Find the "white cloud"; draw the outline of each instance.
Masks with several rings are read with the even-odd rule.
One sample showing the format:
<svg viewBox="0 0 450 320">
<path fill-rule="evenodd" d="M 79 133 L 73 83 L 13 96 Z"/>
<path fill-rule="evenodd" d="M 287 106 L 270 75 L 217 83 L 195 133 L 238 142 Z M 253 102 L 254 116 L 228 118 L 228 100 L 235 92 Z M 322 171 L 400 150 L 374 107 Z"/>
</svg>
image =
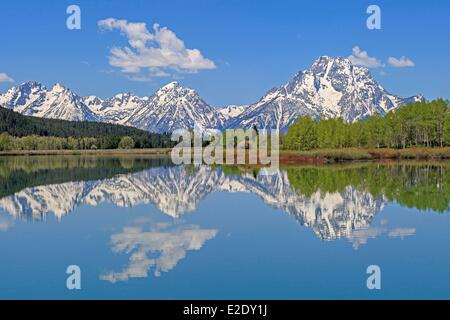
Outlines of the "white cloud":
<svg viewBox="0 0 450 320">
<path fill-rule="evenodd" d="M 109 61 L 110 65 L 120 68 L 123 72 L 130 73 L 139 73 L 144 69 L 148 70 L 150 77 L 162 77 L 169 76 L 167 72 L 169 69 L 177 72 L 197 72 L 200 70 L 213 69 L 217 67 L 214 62 L 205 58 L 198 49 L 190 49 L 186 48 L 184 42 L 176 36 L 174 32 L 165 27 L 160 27 L 158 23 L 153 25 L 153 33 L 148 30 L 145 23 L 133 23 L 126 20 L 119 20 L 112 18 L 98 21 L 98 25 L 101 30 L 112 31 L 118 29 L 127 39 L 130 47 L 113 47 L 110 52 Z"/>
<path fill-rule="evenodd" d="M 352 50 L 352 54 L 347 58 L 353 63 L 351 64 L 362 66 L 369 68 L 378 68 L 383 66 L 383 65 L 380 60 L 374 57 L 370 57 L 367 52 L 360 49 L 359 46 L 355 46 Z"/>
<path fill-rule="evenodd" d="M 151 77 L 146 75 L 142 75 L 140 74 L 138 75 L 132 75 L 125 77 L 129 80 L 137 82 L 144 82 L 151 83 L 155 80 Z"/>
<path fill-rule="evenodd" d="M 151 68 L 148 70 L 148 74 L 134 74 L 134 73 L 126 77 L 130 80 L 138 82 L 149 82 L 149 83 L 154 81 L 154 78 L 164 78 L 169 77 L 172 75 L 171 74 L 160 69 L 156 68 Z"/>
<path fill-rule="evenodd" d="M 15 82 L 14 79 L 13 79 L 10 77 L 5 73 L 0 73 L 0 83 L 6 82 L 7 83 L 11 83 Z"/>
<path fill-rule="evenodd" d="M 415 67 L 415 63 L 411 60 L 408 58 L 404 56 L 403 56 L 399 59 L 398 59 L 394 57 L 389 57 L 388 60 L 389 65 L 399 68 L 410 67 Z"/>
<path fill-rule="evenodd" d="M 156 77 L 169 77 L 170 75 L 170 74 L 164 71 L 157 68 L 150 68 L 149 73 L 150 71 L 151 76 Z"/>
</svg>

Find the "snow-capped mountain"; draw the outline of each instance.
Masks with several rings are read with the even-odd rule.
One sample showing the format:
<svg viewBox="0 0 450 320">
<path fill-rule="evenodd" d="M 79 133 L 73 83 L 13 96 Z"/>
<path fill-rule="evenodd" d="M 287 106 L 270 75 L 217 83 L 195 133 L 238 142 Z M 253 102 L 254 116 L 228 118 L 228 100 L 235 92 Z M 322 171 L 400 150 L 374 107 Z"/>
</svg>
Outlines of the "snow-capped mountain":
<svg viewBox="0 0 450 320">
<path fill-rule="evenodd" d="M 92 110 L 85 105 L 82 98 L 60 84 L 54 85 L 50 90 L 36 82 L 28 82 L 12 88 L 4 94 L 0 96 L 0 106 L 7 108 L 25 115 L 47 118 L 75 121 L 98 121 L 99 119 Z"/>
<path fill-rule="evenodd" d="M 130 93 L 123 93 L 104 100 L 94 96 L 82 98 L 57 83 L 50 91 L 37 82 L 29 82 L 12 88 L 0 97 L 0 106 L 8 108 L 26 115 L 78 121 L 98 121 L 126 125 L 153 132 L 172 132 L 177 129 L 210 128 L 214 129 L 235 128 L 251 128 L 280 129 L 284 132 L 299 116 L 309 115 L 315 118 L 324 118 L 340 117 L 350 122 L 366 118 L 376 113 L 383 115 L 405 104 L 425 100 L 420 96 L 404 98 L 390 94 L 374 80 L 368 69 L 354 65 L 348 59 L 323 56 L 314 62 L 310 70 L 301 71 L 290 81 L 281 87 L 272 89 L 258 102 L 249 106 L 231 106 L 220 109 L 216 109 L 203 100 L 195 90 L 182 87 L 176 82 L 169 83 L 150 96 L 141 98 Z"/>
<path fill-rule="evenodd" d="M 367 68 L 354 65 L 348 59 L 323 56 L 314 62 L 310 70 L 301 71 L 290 81 L 279 88 L 272 89 L 258 102 L 245 109 L 243 113 L 229 123 L 230 127 L 250 128 L 254 126 L 260 128 L 285 130 L 300 116 L 308 115 L 314 118 L 331 118 L 340 117 L 349 122 L 366 118 L 376 113 L 383 115 L 407 103 L 425 100 L 420 96 L 405 98 L 393 95 L 388 92 L 374 80 Z"/>
<path fill-rule="evenodd" d="M 238 117 L 239 115 L 243 113 L 248 106 L 249 105 L 243 105 L 239 106 L 235 105 L 231 105 L 220 109 L 218 109 L 218 111 L 223 117 L 225 121 Z"/>
<path fill-rule="evenodd" d="M 139 97 L 130 93 L 122 93 L 104 100 L 96 96 L 80 97 L 58 83 L 50 90 L 36 82 L 28 82 L 12 88 L 0 97 L 0 106 L 10 109 L 25 115 L 75 121 L 97 121 L 131 126 L 148 131 L 161 133 L 172 132 L 177 129 L 189 129 L 195 126 L 202 129 L 209 128 L 221 128 L 225 120 L 224 116 L 216 109 L 205 102 L 195 90 L 182 87 L 176 82 L 172 82 L 158 90 L 155 94 L 147 97 Z"/>
<path fill-rule="evenodd" d="M 181 87 L 177 82 L 172 82 L 160 89 L 145 102 L 141 107 L 136 109 L 127 120 L 126 124 L 132 126 L 149 131 L 162 133 L 167 132 L 172 132 L 177 129 L 190 129 L 197 127 L 202 129 L 209 128 L 219 128 L 223 124 L 219 113 L 216 109 L 205 102 L 194 89 Z"/>
<path fill-rule="evenodd" d="M 103 100 L 94 96 L 84 98 L 85 103 L 97 116 L 101 121 L 111 123 L 124 125 L 128 125 L 128 120 L 133 113 L 143 107 L 146 101 L 148 101 L 148 97 L 139 97 L 130 93 L 122 93 L 110 98 Z"/>
<path fill-rule="evenodd" d="M 17 86 L 10 89 L 5 93 L 0 96 L 0 106 L 9 109 L 22 113 L 22 111 L 33 105 L 41 105 L 45 99 L 46 88 L 37 82 L 31 81 Z"/>
<path fill-rule="evenodd" d="M 101 121 L 111 123 L 131 126 L 148 131 L 160 133 L 171 132 L 177 129 L 189 129 L 195 126 L 203 129 L 208 128 L 221 128 L 226 119 L 216 109 L 206 103 L 198 94 L 195 90 L 182 87 L 176 82 L 172 82 L 158 90 L 154 95 L 143 97 L 139 97 L 130 93 L 122 93 L 103 101 L 95 96 L 85 97 L 84 102 L 96 115 Z"/>
<path fill-rule="evenodd" d="M 104 100 L 96 96 L 88 96 L 83 98 L 83 103 L 87 106 L 95 113 L 99 113 L 103 106 Z"/>
</svg>

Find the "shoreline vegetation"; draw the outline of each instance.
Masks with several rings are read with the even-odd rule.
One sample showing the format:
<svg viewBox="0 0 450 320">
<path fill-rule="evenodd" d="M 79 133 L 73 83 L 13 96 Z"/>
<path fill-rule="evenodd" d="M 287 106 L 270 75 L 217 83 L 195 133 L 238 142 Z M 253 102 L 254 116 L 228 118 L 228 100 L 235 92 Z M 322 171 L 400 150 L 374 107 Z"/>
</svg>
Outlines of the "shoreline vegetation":
<svg viewBox="0 0 450 320">
<path fill-rule="evenodd" d="M 391 149 L 385 148 L 381 149 L 371 148 L 353 148 L 331 149 L 319 149 L 304 151 L 300 151 L 284 150 L 280 152 L 280 163 L 285 164 L 308 163 L 334 163 L 339 162 L 362 161 L 391 160 L 450 160 L 450 147 L 444 147 L 442 148 L 420 148 L 398 149 Z"/>
<path fill-rule="evenodd" d="M 331 149 L 320 149 L 304 151 L 281 150 L 279 158 L 281 165 L 310 164 L 321 164 L 345 162 L 358 161 L 397 160 L 419 160 L 423 161 L 450 160 L 450 147 L 444 147 L 442 148 L 417 148 L 399 149 L 353 148 Z M 107 149 L 85 150 L 18 150 L 0 151 L 0 156 L 31 156 L 70 155 L 112 156 L 138 156 L 142 155 L 163 156 L 170 156 L 172 148 L 145 148 L 141 149 Z"/>
<path fill-rule="evenodd" d="M 419 102 L 407 105 L 387 114 L 383 117 L 377 114 L 367 119 L 348 124 L 341 119 L 325 119 L 315 120 L 307 116 L 298 118 L 282 139 L 283 151 L 280 162 L 311 162 L 318 161 L 335 162 L 344 161 L 413 159 L 420 160 L 445 160 L 450 159 L 450 111 L 449 102 L 442 99 L 438 99 L 430 102 Z"/>
<path fill-rule="evenodd" d="M 60 155 L 100 155 L 98 156 L 106 155 L 110 155 L 112 156 L 117 155 L 124 156 L 128 155 L 132 156 L 143 155 L 170 155 L 171 148 L 136 148 L 132 149 L 90 149 L 86 150 L 81 149 L 73 150 L 66 149 L 58 150 L 16 150 L 0 151 L 0 156 L 37 156 Z"/>
</svg>

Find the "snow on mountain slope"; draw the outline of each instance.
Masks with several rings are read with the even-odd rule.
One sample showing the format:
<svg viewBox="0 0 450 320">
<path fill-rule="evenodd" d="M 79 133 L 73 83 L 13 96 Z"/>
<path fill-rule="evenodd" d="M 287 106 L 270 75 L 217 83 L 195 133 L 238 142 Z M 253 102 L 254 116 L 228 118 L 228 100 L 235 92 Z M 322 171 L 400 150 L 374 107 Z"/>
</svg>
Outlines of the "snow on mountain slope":
<svg viewBox="0 0 450 320">
<path fill-rule="evenodd" d="M 314 62 L 310 70 L 301 71 L 288 83 L 279 88 L 272 89 L 258 102 L 249 107 L 235 119 L 229 123 L 228 127 L 237 127 L 250 128 L 256 125 L 258 128 L 277 129 L 285 130 L 300 116 L 308 115 L 314 118 L 329 118 L 340 117 L 349 122 L 366 118 L 376 113 L 383 115 L 407 103 L 415 101 L 422 101 L 423 97 L 417 96 L 409 98 L 404 98 L 392 95 L 373 79 L 368 69 L 353 65 L 348 59 L 323 56 Z"/>
<path fill-rule="evenodd" d="M 181 86 L 175 82 L 168 84 L 149 97 L 139 97 L 129 93 L 122 93 L 108 99 L 103 100 L 95 96 L 90 96 L 82 98 L 60 84 L 55 85 L 51 90 L 36 82 L 29 82 L 12 88 L 0 97 L 0 106 L 11 109 L 24 115 L 76 121 L 97 121 L 132 126 L 153 132 L 171 132 L 177 129 L 191 129 L 196 125 L 201 128 L 221 128 L 225 120 L 222 114 L 203 100 L 196 91 Z"/>
<path fill-rule="evenodd" d="M 98 117 L 101 121 L 116 124 L 127 125 L 127 122 L 132 113 L 141 108 L 148 99 L 147 97 L 141 98 L 130 93 L 123 93 L 115 96 L 106 100 L 102 100 L 96 97 L 87 97 L 84 99 L 85 103 Z"/>
<path fill-rule="evenodd" d="M 41 105 L 45 100 L 45 96 L 47 89 L 39 83 L 31 81 L 17 86 L 10 89 L 5 93 L 0 96 L 0 106 L 9 109 L 22 113 L 26 108 L 31 108 L 35 105 Z"/>
<path fill-rule="evenodd" d="M 200 128 L 219 128 L 222 124 L 221 117 L 218 111 L 203 100 L 195 90 L 182 87 L 176 82 L 172 82 L 158 90 L 154 95 L 152 95 L 144 105 L 133 112 L 125 124 L 149 131 L 162 133 L 167 132 L 172 132 L 177 129 L 190 129 L 196 126 Z"/>
<path fill-rule="evenodd" d="M 323 56 L 316 60 L 309 70 L 299 72 L 292 80 L 279 88 L 272 89 L 258 102 L 249 106 L 230 106 L 220 109 L 216 109 L 204 101 L 195 90 L 182 87 L 176 82 L 169 83 L 150 96 L 141 98 L 130 93 L 124 93 L 105 100 L 92 96 L 82 98 L 60 85 L 55 85 L 50 91 L 37 82 L 29 82 L 12 88 L 0 97 L 0 105 L 26 115 L 78 121 L 100 121 L 131 126 L 154 132 L 172 132 L 177 129 L 193 129 L 196 125 L 200 128 L 253 128 L 280 129 L 284 132 L 299 116 L 308 115 L 314 118 L 327 118 L 340 117 L 349 122 L 366 118 L 376 113 L 383 115 L 407 103 L 425 100 L 420 96 L 404 98 L 390 94 L 374 80 L 367 68 L 353 65 L 348 59 Z"/>
<path fill-rule="evenodd" d="M 83 103 L 92 111 L 97 114 L 102 108 L 104 102 L 105 101 L 100 98 L 96 96 L 88 96 L 83 98 Z"/>
<path fill-rule="evenodd" d="M 228 120 L 236 117 L 243 113 L 248 106 L 249 105 L 236 106 L 238 105 L 231 105 L 217 110 L 223 116 L 225 120 Z"/>
<path fill-rule="evenodd" d="M 47 118 L 75 121 L 99 121 L 98 117 L 85 105 L 82 98 L 60 84 L 56 84 L 49 90 L 42 85 L 36 82 L 28 82 L 12 88 L 4 94 L 0 96 L 0 106 L 7 108 L 25 115 Z"/>
</svg>

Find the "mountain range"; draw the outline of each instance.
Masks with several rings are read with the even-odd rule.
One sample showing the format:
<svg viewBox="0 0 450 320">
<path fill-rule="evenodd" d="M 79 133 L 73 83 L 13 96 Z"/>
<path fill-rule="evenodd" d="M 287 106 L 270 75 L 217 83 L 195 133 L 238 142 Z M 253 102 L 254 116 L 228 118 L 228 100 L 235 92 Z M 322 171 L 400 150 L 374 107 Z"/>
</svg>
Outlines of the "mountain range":
<svg viewBox="0 0 450 320">
<path fill-rule="evenodd" d="M 231 105 L 224 108 L 216 108 L 207 103 L 195 90 L 183 87 L 178 82 L 172 82 L 158 90 L 151 96 L 141 97 L 128 93 L 122 93 L 104 100 L 96 96 L 81 97 L 59 83 L 49 89 L 37 82 L 32 81 L 13 87 L 0 96 L 0 107 L 4 107 L 25 115 L 47 118 L 77 121 L 90 121 L 112 123 L 130 126 L 156 133 L 172 132 L 177 129 L 208 128 L 224 129 L 229 128 L 250 128 L 255 126 L 259 129 L 278 129 L 284 131 L 300 116 L 309 115 L 315 118 L 342 117 L 347 123 L 363 119 L 377 113 L 383 115 L 406 104 L 424 100 L 423 96 L 404 98 L 389 93 L 374 79 L 367 68 L 354 65 L 348 59 L 323 56 L 316 60 L 309 70 L 301 71 L 286 84 L 268 91 L 258 102 L 248 106 L 239 106 Z"/>
</svg>

